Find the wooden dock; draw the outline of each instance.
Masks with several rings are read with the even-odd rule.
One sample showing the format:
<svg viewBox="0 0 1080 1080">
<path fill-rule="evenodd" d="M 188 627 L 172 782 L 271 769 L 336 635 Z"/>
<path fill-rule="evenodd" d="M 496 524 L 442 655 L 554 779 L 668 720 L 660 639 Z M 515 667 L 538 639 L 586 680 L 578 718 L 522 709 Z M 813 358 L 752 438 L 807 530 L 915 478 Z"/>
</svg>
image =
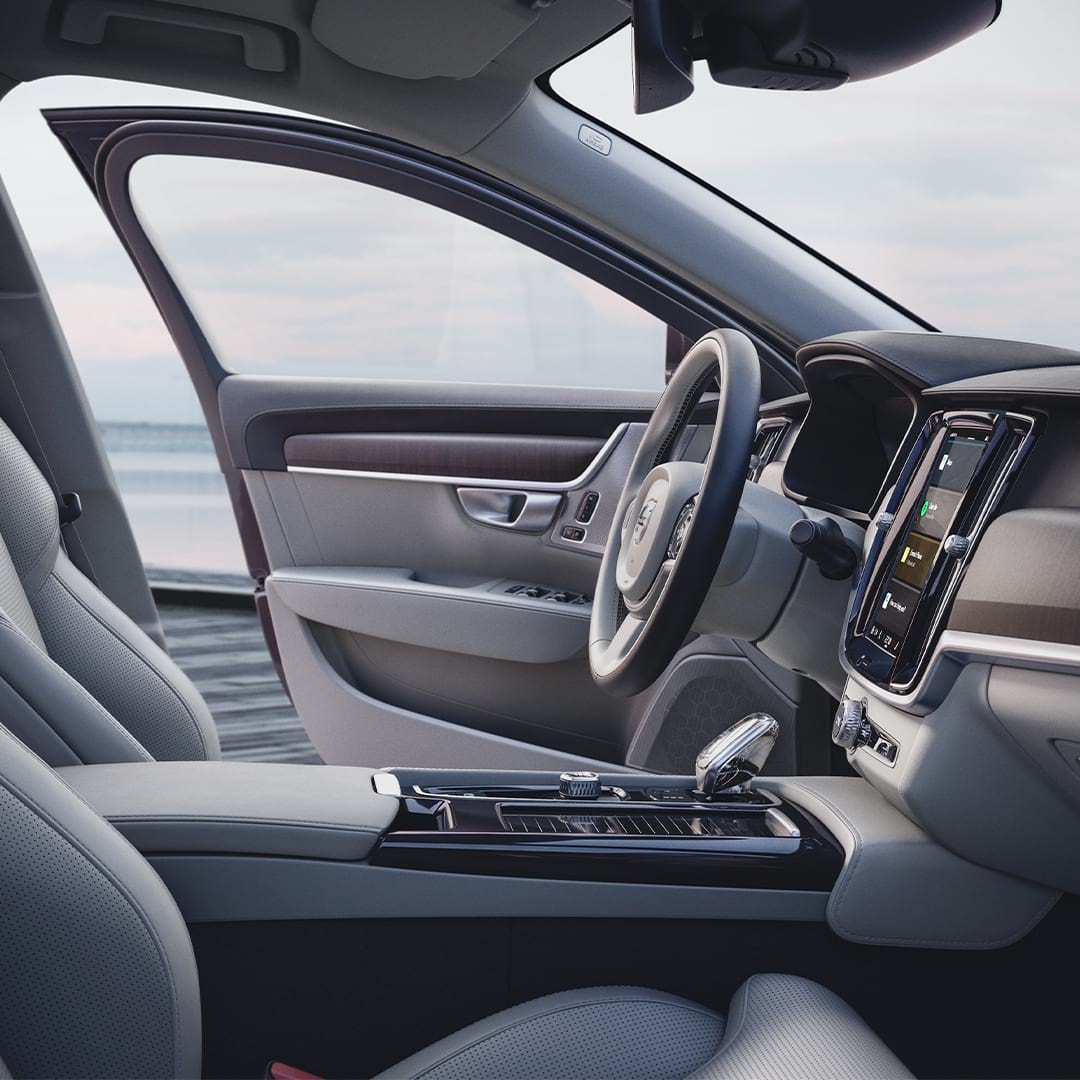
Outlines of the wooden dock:
<svg viewBox="0 0 1080 1080">
<path fill-rule="evenodd" d="M 321 762 L 280 682 L 267 651 L 258 618 L 252 609 L 222 608 L 159 602 L 159 610 L 171 656 L 202 693 L 216 721 L 225 760 L 308 763 Z"/>
</svg>

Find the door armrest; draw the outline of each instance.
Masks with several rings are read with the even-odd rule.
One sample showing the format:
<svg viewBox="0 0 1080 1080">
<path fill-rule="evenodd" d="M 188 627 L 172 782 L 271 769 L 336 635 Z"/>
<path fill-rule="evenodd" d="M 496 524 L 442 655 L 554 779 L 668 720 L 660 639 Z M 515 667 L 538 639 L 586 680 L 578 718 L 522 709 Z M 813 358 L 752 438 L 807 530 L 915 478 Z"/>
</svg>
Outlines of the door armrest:
<svg viewBox="0 0 1080 1080">
<path fill-rule="evenodd" d="M 266 581 L 267 590 L 301 618 L 342 630 L 414 646 L 525 663 L 558 663 L 584 654 L 588 639 L 590 607 L 532 599 L 508 591 L 518 583 L 502 579 L 460 586 L 423 581 L 409 569 L 372 567 L 290 567 L 275 570 Z"/>
</svg>

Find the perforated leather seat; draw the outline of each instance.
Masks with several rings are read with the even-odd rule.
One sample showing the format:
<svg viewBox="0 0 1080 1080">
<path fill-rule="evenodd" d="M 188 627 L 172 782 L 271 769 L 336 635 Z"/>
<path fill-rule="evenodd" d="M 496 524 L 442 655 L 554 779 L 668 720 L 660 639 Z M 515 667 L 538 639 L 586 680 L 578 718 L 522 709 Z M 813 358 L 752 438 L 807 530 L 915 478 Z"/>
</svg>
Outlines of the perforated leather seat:
<svg viewBox="0 0 1080 1080">
<path fill-rule="evenodd" d="M 76 568 L 63 550 L 56 496 L 46 479 L 6 424 L 0 421 L 0 538 L 0 714 L 5 725 L 52 766 L 144 760 L 205 760 L 221 756 L 211 714 L 195 687 L 163 651 Z"/>
<path fill-rule="evenodd" d="M 191 943 L 177 906 L 148 863 L 53 773 L 48 765 L 218 757 L 214 722 L 196 690 L 170 659 L 70 562 L 61 545 L 57 505 L 51 488 L 9 429 L 0 421 L 0 536 L 0 717 L 14 736 L 0 727 L 0 1076 L 183 1077 L 198 1075 L 201 1063 L 199 986 Z M 693 1002 L 637 987 L 579 990 L 535 1000 L 484 1020 L 406 1060 L 384 1075 L 437 1080 L 500 1078 L 644 1078 L 907 1077 L 907 1071 L 849 1007 L 826 989 L 801 979 L 772 975 L 754 977 L 737 993 L 728 1019 Z"/>
<path fill-rule="evenodd" d="M 691 1001 L 665 993 L 634 987 L 613 987 L 578 990 L 549 995 L 494 1015 L 437 1043 L 383 1073 L 382 1080 L 546 1080 L 561 1078 L 640 1080 L 900 1080 L 912 1075 L 846 1002 L 822 986 L 802 978 L 768 973 L 748 979 L 734 996 L 727 1018 Z"/>
<path fill-rule="evenodd" d="M 192 1077 L 201 1069 L 201 1019 L 198 974 L 187 928 L 169 892 L 143 857 L 25 746 L 0 727 L 0 1077 Z M 727 1019 L 693 1002 L 653 991 L 625 987 L 571 991 L 521 1005 L 473 1025 L 405 1061 L 384 1075 L 435 1080 L 505 1080 L 694 1078 L 698 1080 L 775 1080 L 779 1078 L 898 1078 L 910 1075 L 853 1011 L 831 992 L 805 980 L 769 974 L 751 979 L 737 994 Z"/>
</svg>

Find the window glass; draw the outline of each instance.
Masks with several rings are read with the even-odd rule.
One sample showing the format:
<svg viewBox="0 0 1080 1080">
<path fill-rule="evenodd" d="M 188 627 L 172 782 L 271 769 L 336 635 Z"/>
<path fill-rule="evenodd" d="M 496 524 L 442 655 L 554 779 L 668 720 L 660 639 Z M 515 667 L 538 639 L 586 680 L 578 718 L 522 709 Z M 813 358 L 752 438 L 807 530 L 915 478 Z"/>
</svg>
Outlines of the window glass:
<svg viewBox="0 0 1080 1080">
<path fill-rule="evenodd" d="M 177 105 L 234 107 L 245 104 L 191 92 L 109 80 L 67 76 L 21 83 L 0 102 L 0 175 L 33 252 L 99 428 L 149 579 L 155 584 L 194 582 L 209 585 L 251 587 L 229 496 L 193 386 L 147 290 L 86 183 L 42 117 L 42 109 L 98 105 Z"/>
<path fill-rule="evenodd" d="M 138 214 L 227 370 L 253 373 L 658 389 L 664 378 L 665 326 L 626 300 L 556 261 L 483 226 L 411 198 L 346 179 L 270 164 L 196 157 L 156 156 L 140 160 L 131 171 L 131 194 Z"/>
</svg>

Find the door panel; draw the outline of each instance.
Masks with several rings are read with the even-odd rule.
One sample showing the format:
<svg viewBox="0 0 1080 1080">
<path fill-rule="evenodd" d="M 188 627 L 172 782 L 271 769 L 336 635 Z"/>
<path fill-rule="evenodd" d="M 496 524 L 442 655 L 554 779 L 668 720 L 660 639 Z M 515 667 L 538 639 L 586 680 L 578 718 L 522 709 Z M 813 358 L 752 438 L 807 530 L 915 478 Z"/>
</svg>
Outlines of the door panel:
<svg viewBox="0 0 1080 1080">
<path fill-rule="evenodd" d="M 290 691 L 318 749 L 332 760 L 459 764 L 481 767 L 556 767 L 622 764 L 633 736 L 640 705 L 608 697 L 592 683 L 586 659 L 590 597 L 622 483 L 644 426 L 605 418 L 615 428 L 607 438 L 544 434 L 534 420 L 531 435 L 447 433 L 456 446 L 482 447 L 474 476 L 462 471 L 460 458 L 441 463 L 452 476 L 396 472 L 382 457 L 366 472 L 341 448 L 378 437 L 357 432 L 285 437 L 285 469 L 243 471 L 273 570 L 266 585 Z M 539 533 L 508 529 L 474 519 L 461 498 L 466 491 L 502 493 L 509 478 L 518 494 L 556 499 L 554 518 Z M 291 447 L 302 438 L 317 438 L 345 468 L 291 464 Z M 534 471 L 533 463 L 561 460 L 560 447 L 569 439 L 578 452 L 569 469 Z M 541 416 L 558 431 L 568 425 L 563 409 L 549 409 Z M 584 497 L 594 492 L 588 523 L 576 520 Z M 402 385 L 403 404 L 428 390 Z M 583 540 L 563 539 L 563 527 L 582 528 Z M 239 416 L 229 430 L 250 430 L 251 417 Z M 506 411 L 515 412 L 512 392 L 503 392 Z M 493 415 L 490 408 L 485 426 L 507 426 Z M 354 384 L 345 400 L 353 400 L 362 387 Z M 526 439 L 530 455 L 517 454 Z"/>
<path fill-rule="evenodd" d="M 605 356 L 621 363 L 626 354 L 604 331 L 606 318 L 643 367 L 639 325 L 692 339 L 716 325 L 742 327 L 710 298 L 552 207 L 462 165 L 366 133 L 293 119 L 188 110 L 105 110 L 51 114 L 50 123 L 78 159 L 156 299 L 200 396 L 233 500 L 269 638 L 294 702 L 317 748 L 328 762 L 488 768 L 632 767 L 689 770 L 695 750 L 744 711 L 768 707 L 785 731 L 772 763 L 784 772 L 796 772 L 795 720 L 805 704 L 802 680 L 772 668 L 754 649 L 723 640 L 691 640 L 656 687 L 628 701 L 608 697 L 590 679 L 586 651 L 591 596 L 622 485 L 659 391 L 626 389 L 638 377 L 610 368 L 614 388 L 529 384 L 515 365 L 528 353 L 533 372 L 544 357 L 575 384 Z M 425 322 L 447 378 L 470 369 L 469 333 L 480 343 L 492 381 L 466 382 L 362 377 L 398 365 L 416 371 L 416 342 L 372 300 L 385 286 L 377 266 L 355 266 L 366 251 L 388 258 L 400 235 L 369 215 L 356 244 L 331 235 L 322 265 L 308 257 L 306 229 L 292 225 L 288 204 L 266 217 L 267 241 L 249 258 L 214 227 L 186 233 L 173 219 L 157 238 L 205 245 L 185 290 L 145 229 L 128 184 L 147 158 L 155 159 L 149 175 L 168 180 L 172 161 L 187 179 L 204 159 L 258 168 L 261 181 L 279 171 L 345 181 L 345 198 L 376 189 L 388 213 L 402 210 L 387 194 L 425 208 L 423 221 L 441 228 L 440 213 L 469 224 L 469 239 L 454 256 L 467 259 L 479 225 L 530 254 L 492 283 L 492 326 L 517 311 L 522 334 L 497 334 L 478 321 L 471 267 L 434 298 L 447 312 L 445 324 Z M 288 280 L 318 271 L 308 294 L 268 305 L 257 289 L 279 287 L 282 276 L 272 271 L 236 292 L 235 277 L 279 256 L 278 239 L 293 245 Z M 259 347 L 279 354 L 279 308 L 302 313 L 287 335 L 297 363 L 289 374 L 239 374 L 266 368 Z M 340 315 L 354 353 L 331 341 L 335 367 L 355 377 L 305 376 L 304 350 L 318 356 Z M 433 287 L 423 261 L 441 248 L 420 232 L 405 253 L 421 267 L 407 281 L 414 313 Z M 704 403 L 675 451 L 700 456 L 715 409 Z M 790 365 L 762 345 L 767 384 L 781 394 L 795 383 Z M 213 319 L 228 318 L 234 308 L 259 314 L 217 336 Z M 647 381 L 660 387 L 667 357 L 660 346 Z M 189 194 L 181 183 L 174 200 L 157 198 L 169 213 Z M 352 297 L 367 304 L 370 323 L 357 320 Z M 463 310 L 451 309 L 458 293 L 472 297 Z M 569 337 L 559 315 L 577 319 Z"/>
</svg>

